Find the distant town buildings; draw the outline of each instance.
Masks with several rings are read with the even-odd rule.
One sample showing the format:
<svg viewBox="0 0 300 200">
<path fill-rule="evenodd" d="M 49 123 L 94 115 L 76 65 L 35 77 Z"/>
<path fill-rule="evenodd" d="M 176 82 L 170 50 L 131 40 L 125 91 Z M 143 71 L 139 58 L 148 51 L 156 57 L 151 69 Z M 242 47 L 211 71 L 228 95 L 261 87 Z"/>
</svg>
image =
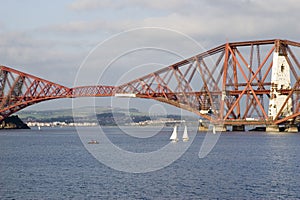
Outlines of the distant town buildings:
<svg viewBox="0 0 300 200">
<path fill-rule="evenodd" d="M 98 123 L 94 122 L 69 122 L 71 123 L 57 121 L 51 122 L 35 122 L 29 121 L 31 122 L 27 122 L 27 126 L 32 127 L 66 127 L 85 126 L 95 126 L 99 125 Z M 165 126 L 183 123 L 186 121 L 184 120 L 178 120 L 167 118 L 160 118 L 162 119 L 148 120 L 142 121 L 122 124 L 120 125 L 135 126 L 150 126 L 165 125 Z"/>
<path fill-rule="evenodd" d="M 76 123 L 72 122 L 72 123 L 61 122 L 55 121 L 57 122 L 27 122 L 27 126 L 32 127 L 55 127 L 59 126 L 63 127 L 67 127 L 84 126 L 97 126 L 98 124 L 99 123 L 91 122 L 84 122 Z"/>
</svg>

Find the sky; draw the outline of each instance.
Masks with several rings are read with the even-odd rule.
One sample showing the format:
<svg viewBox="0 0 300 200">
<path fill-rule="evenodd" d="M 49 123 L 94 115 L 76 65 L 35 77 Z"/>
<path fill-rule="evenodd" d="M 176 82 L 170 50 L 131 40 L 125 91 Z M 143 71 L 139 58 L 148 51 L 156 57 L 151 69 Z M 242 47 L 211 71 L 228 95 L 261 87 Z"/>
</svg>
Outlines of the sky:
<svg viewBox="0 0 300 200">
<path fill-rule="evenodd" d="M 111 84 L 122 83 L 121 77 L 126 76 L 126 80 L 137 77 L 202 52 L 229 41 L 238 41 L 279 38 L 300 41 L 300 27 L 297 22 L 300 18 L 300 3 L 296 0 L 238 0 L 150 0 L 57 0 L 49 1 L 27 0 L 1 0 L 0 37 L 0 64 L 14 68 L 69 87 L 76 85 Z M 70 107 L 70 100 L 56 100 L 34 106 L 30 109 L 44 109 Z M 108 99 L 99 104 L 107 105 Z M 154 63 L 155 67 L 150 66 L 149 63 Z"/>
</svg>

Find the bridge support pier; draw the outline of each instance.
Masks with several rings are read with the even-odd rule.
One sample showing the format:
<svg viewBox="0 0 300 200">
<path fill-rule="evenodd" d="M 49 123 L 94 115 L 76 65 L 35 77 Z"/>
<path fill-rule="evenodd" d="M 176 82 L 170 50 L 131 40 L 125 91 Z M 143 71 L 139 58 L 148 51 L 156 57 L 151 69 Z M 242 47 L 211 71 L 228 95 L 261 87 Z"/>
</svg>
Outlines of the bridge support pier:
<svg viewBox="0 0 300 200">
<path fill-rule="evenodd" d="M 208 126 L 205 124 L 200 122 L 199 124 L 198 131 L 203 132 L 208 132 L 206 131 L 215 132 L 225 132 L 227 131 L 226 126 L 226 125 L 211 124 Z"/>
<path fill-rule="evenodd" d="M 277 120 L 279 116 L 284 117 L 289 116 L 293 114 L 293 104 L 291 96 L 287 94 L 282 94 L 281 89 L 291 89 L 291 76 L 289 63 L 287 55 L 286 47 L 284 45 L 280 45 L 277 41 L 277 43 L 275 50 L 273 54 L 273 61 L 271 79 L 270 97 L 269 106 L 269 111 L 268 113 L 269 119 Z M 270 125 L 266 127 L 266 132 L 279 132 L 279 127 L 275 125 Z"/>
<path fill-rule="evenodd" d="M 267 125 L 266 128 L 266 132 L 279 132 L 279 126 L 277 125 Z"/>
<path fill-rule="evenodd" d="M 208 127 L 203 125 L 199 125 L 198 130 L 198 131 L 203 132 L 207 132 L 208 131 Z"/>
<path fill-rule="evenodd" d="M 245 125 L 233 125 L 232 127 L 232 131 L 245 131 Z"/>
<path fill-rule="evenodd" d="M 226 130 L 227 132 L 226 125 L 221 125 L 215 124 L 215 126 L 214 124 L 212 128 L 215 129 L 211 131 L 220 132 L 226 132 Z"/>
<path fill-rule="evenodd" d="M 287 129 L 287 132 L 293 133 L 297 133 L 298 132 L 298 128 L 297 125 L 288 125 L 286 131 Z"/>
<path fill-rule="evenodd" d="M 208 130 L 207 124 L 203 123 L 203 122 L 200 118 L 199 122 L 198 131 L 203 132 L 207 132 Z"/>
</svg>

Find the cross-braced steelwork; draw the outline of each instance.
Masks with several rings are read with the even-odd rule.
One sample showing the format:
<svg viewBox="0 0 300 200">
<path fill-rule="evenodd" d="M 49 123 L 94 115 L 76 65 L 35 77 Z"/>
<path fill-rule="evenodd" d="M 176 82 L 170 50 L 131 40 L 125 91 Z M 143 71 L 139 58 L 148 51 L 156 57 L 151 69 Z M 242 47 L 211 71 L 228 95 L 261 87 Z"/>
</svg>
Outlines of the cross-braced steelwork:
<svg viewBox="0 0 300 200">
<path fill-rule="evenodd" d="M 164 68 L 160 70 L 119 86 L 85 86 L 73 88 L 69 88 L 2 66 L 0 70 L 0 91 L 1 95 L 0 120 L 19 110 L 35 103 L 51 99 L 90 96 L 121 96 L 147 98 L 170 104 L 195 113 L 201 117 L 215 123 L 233 125 L 260 124 L 272 125 L 284 123 L 293 123 L 300 114 L 300 81 L 299 77 L 300 65 L 298 59 L 300 51 L 300 43 L 284 40 L 268 40 L 227 43 Z"/>
<path fill-rule="evenodd" d="M 93 96 L 111 96 L 113 91 L 114 87 L 110 86 L 89 86 L 70 88 L 36 77 L 13 69 L 4 66 L 0 66 L 0 121 L 12 114 L 24 108 L 33 104 L 48 100 L 60 98 L 86 97 Z"/>
<path fill-rule="evenodd" d="M 215 123 L 219 123 L 234 125 L 257 124 L 277 124 L 293 120 L 300 114 L 299 105 L 299 74 L 300 66 L 296 55 L 299 51 L 300 43 L 284 40 L 265 40 L 261 41 L 255 41 L 231 43 L 227 43 L 203 53 L 169 66 L 165 68 L 124 84 L 116 88 L 116 93 L 129 93 L 142 98 L 150 98 L 176 106 L 193 112 L 206 119 Z M 274 57 L 273 53 L 277 53 L 285 58 L 287 68 L 281 66 L 281 70 L 291 70 L 290 85 L 283 85 L 279 88 L 271 82 L 277 77 L 272 78 L 272 68 L 278 68 L 273 63 Z M 270 115 L 268 100 L 278 98 L 274 94 L 275 88 L 278 95 L 285 98 L 281 102 L 271 105 L 276 107 L 276 116 Z M 287 115 L 282 114 L 287 107 L 290 99 L 294 105 L 289 105 L 291 112 Z"/>
</svg>

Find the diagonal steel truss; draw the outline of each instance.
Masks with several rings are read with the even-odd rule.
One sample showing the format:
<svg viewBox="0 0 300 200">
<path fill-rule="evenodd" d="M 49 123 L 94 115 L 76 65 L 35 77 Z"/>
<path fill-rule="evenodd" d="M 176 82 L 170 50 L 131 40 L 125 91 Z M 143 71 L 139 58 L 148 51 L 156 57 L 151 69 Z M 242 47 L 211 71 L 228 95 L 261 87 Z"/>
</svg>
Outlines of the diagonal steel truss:
<svg viewBox="0 0 300 200">
<path fill-rule="evenodd" d="M 157 71 L 117 87 L 115 93 L 132 93 L 141 98 L 149 98 L 176 106 L 193 112 L 203 118 L 216 123 L 219 121 L 225 124 L 235 125 L 246 124 L 276 124 L 281 123 L 299 116 L 299 76 L 300 66 L 293 49 L 300 47 L 300 43 L 284 40 L 265 40 L 261 41 L 255 41 L 231 43 L 227 43 L 210 50 Z M 280 109 L 280 113 L 291 97 L 293 101 L 293 115 L 281 119 L 279 113 L 275 119 L 269 119 L 268 114 L 268 100 L 270 96 L 272 60 L 272 53 L 280 51 L 284 52 L 289 63 L 291 71 L 291 88 L 279 90 L 288 97 Z"/>
<path fill-rule="evenodd" d="M 28 74 L 3 66 L 0 66 L 0 121 L 12 114 L 24 108 L 37 103 L 48 100 L 62 98 L 84 97 L 93 96 L 112 96 L 112 94 L 114 87 L 110 86 L 87 86 L 71 88 L 66 87 Z"/>
<path fill-rule="evenodd" d="M 225 124 L 235 125 L 246 124 L 278 124 L 293 121 L 300 115 L 300 80 L 299 76 L 300 66 L 297 56 L 299 52 L 300 43 L 291 41 L 274 39 L 275 40 L 249 41 L 245 42 L 227 43 L 149 74 L 119 86 L 86 86 L 70 88 L 0 65 L 0 120 L 26 107 L 39 102 L 53 99 L 96 96 L 113 96 L 117 94 L 133 94 L 137 97 L 157 100 L 195 113 L 201 117 L 215 123 L 221 122 Z M 280 52 L 284 54 L 290 67 L 291 75 L 291 88 L 280 89 L 280 93 L 286 95 L 286 99 L 275 118 L 269 120 L 268 113 L 268 103 L 271 93 L 272 56 L 273 52 Z M 293 114 L 282 118 L 280 114 L 290 98 L 293 103 Z"/>
</svg>

